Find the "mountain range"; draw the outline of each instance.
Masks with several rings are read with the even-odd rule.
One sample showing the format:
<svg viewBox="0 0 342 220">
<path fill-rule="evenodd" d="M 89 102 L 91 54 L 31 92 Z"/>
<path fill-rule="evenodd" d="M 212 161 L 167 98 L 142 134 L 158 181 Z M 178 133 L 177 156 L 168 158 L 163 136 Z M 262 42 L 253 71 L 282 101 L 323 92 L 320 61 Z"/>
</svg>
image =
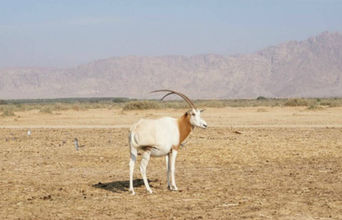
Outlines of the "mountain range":
<svg viewBox="0 0 342 220">
<path fill-rule="evenodd" d="M 156 89 L 168 88 L 183 92 L 192 98 L 255 98 L 259 96 L 270 97 L 342 97 L 342 35 L 338 33 L 324 32 L 302 41 L 289 41 L 248 54 L 226 56 L 217 54 L 208 54 L 192 56 L 136 56 L 114 57 L 106 59 L 98 60 L 71 68 L 45 68 L 41 67 L 13 68 L 6 68 L 0 69 L 0 99 L 51 98 L 74 97 L 114 97 L 153 98 L 149 91 Z"/>
</svg>

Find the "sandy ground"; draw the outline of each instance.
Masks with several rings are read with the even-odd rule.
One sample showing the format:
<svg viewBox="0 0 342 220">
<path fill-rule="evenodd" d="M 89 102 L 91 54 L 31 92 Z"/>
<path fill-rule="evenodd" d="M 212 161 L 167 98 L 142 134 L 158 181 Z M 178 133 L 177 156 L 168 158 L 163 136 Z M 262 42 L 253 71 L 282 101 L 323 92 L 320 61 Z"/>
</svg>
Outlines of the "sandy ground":
<svg viewBox="0 0 342 220">
<path fill-rule="evenodd" d="M 51 114 L 43 114 L 36 111 L 17 113 L 15 117 L 0 118 L 0 219 L 342 219 L 342 108 L 329 108 L 317 111 L 309 111 L 304 108 L 278 108 L 257 107 L 253 108 L 234 108 L 208 109 L 202 114 L 210 126 L 207 130 L 195 129 L 184 148 L 179 151 L 176 166 L 176 179 L 179 192 L 168 191 L 166 185 L 166 172 L 164 158 L 152 158 L 148 168 L 148 177 L 154 193 L 148 195 L 142 182 L 137 163 L 135 171 L 135 189 L 137 194 L 133 196 L 128 193 L 128 164 L 129 156 L 127 143 L 128 125 L 142 117 L 157 117 L 165 115 L 180 116 L 184 110 L 156 110 L 123 112 L 115 109 L 102 109 L 83 111 L 64 111 Z M 81 148 L 76 152 L 73 142 L 74 138 L 78 138 Z M 27 136 L 29 128 L 33 134 Z"/>
</svg>

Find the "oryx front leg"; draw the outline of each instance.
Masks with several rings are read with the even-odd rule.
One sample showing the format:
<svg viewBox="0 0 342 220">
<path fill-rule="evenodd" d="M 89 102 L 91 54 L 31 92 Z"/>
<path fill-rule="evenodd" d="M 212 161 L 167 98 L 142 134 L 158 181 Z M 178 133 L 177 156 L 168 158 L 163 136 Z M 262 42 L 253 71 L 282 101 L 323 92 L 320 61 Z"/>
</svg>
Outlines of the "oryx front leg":
<svg viewBox="0 0 342 220">
<path fill-rule="evenodd" d="M 149 151 L 145 151 L 142 155 L 142 159 L 140 164 L 140 168 L 141 174 L 143 178 L 144 183 L 148 192 L 151 193 L 152 193 L 152 191 L 149 185 L 146 174 L 146 170 L 148 163 L 150 159 L 150 156 L 151 152 Z"/>
<path fill-rule="evenodd" d="M 171 155 L 171 165 L 170 163 L 171 171 L 171 185 L 170 190 L 174 190 L 174 191 L 178 190 L 177 185 L 176 187 L 175 176 L 175 165 L 177 154 L 177 150 L 174 150 L 173 148 Z"/>
</svg>

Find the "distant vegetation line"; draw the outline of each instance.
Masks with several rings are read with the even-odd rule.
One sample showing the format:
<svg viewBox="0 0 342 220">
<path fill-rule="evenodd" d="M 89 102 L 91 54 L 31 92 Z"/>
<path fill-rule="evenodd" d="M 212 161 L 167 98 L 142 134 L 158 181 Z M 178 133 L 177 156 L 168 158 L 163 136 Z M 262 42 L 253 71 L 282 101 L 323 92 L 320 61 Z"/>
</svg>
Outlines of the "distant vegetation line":
<svg viewBox="0 0 342 220">
<path fill-rule="evenodd" d="M 82 111 L 90 109 L 97 109 L 101 108 L 110 109 L 121 109 L 124 111 L 135 110 L 156 109 L 175 108 L 173 109 L 188 108 L 188 106 L 183 100 L 169 100 L 161 102 L 162 101 L 154 99 L 148 100 L 143 100 L 115 97 L 107 97 L 103 98 L 69 98 L 45 99 L 0 100 L 0 116 L 15 116 L 15 112 L 19 112 L 33 110 L 39 110 L 40 113 L 51 114 L 55 112 L 67 110 Z M 330 107 L 338 107 L 342 106 L 342 98 L 293 98 L 289 99 L 281 98 L 266 98 L 261 96 L 256 99 L 240 99 L 210 100 L 194 100 L 195 105 L 200 108 L 204 108 L 213 107 L 217 108 L 228 107 L 258 107 L 267 106 L 272 107 L 281 106 L 305 106 L 309 110 L 318 110 Z"/>
</svg>

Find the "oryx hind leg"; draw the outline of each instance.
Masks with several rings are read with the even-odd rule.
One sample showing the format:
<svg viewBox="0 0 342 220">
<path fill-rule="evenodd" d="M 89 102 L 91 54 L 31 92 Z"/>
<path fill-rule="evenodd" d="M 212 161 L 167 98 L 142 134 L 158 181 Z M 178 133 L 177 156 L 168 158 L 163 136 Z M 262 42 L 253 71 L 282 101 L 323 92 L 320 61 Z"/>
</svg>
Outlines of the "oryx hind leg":
<svg viewBox="0 0 342 220">
<path fill-rule="evenodd" d="M 129 171 L 130 169 L 129 178 L 130 176 L 129 183 L 129 190 L 134 196 L 135 194 L 133 186 L 133 178 L 134 168 L 137 156 L 137 149 L 135 147 L 131 146 L 130 147 L 130 154 Z"/>
</svg>

